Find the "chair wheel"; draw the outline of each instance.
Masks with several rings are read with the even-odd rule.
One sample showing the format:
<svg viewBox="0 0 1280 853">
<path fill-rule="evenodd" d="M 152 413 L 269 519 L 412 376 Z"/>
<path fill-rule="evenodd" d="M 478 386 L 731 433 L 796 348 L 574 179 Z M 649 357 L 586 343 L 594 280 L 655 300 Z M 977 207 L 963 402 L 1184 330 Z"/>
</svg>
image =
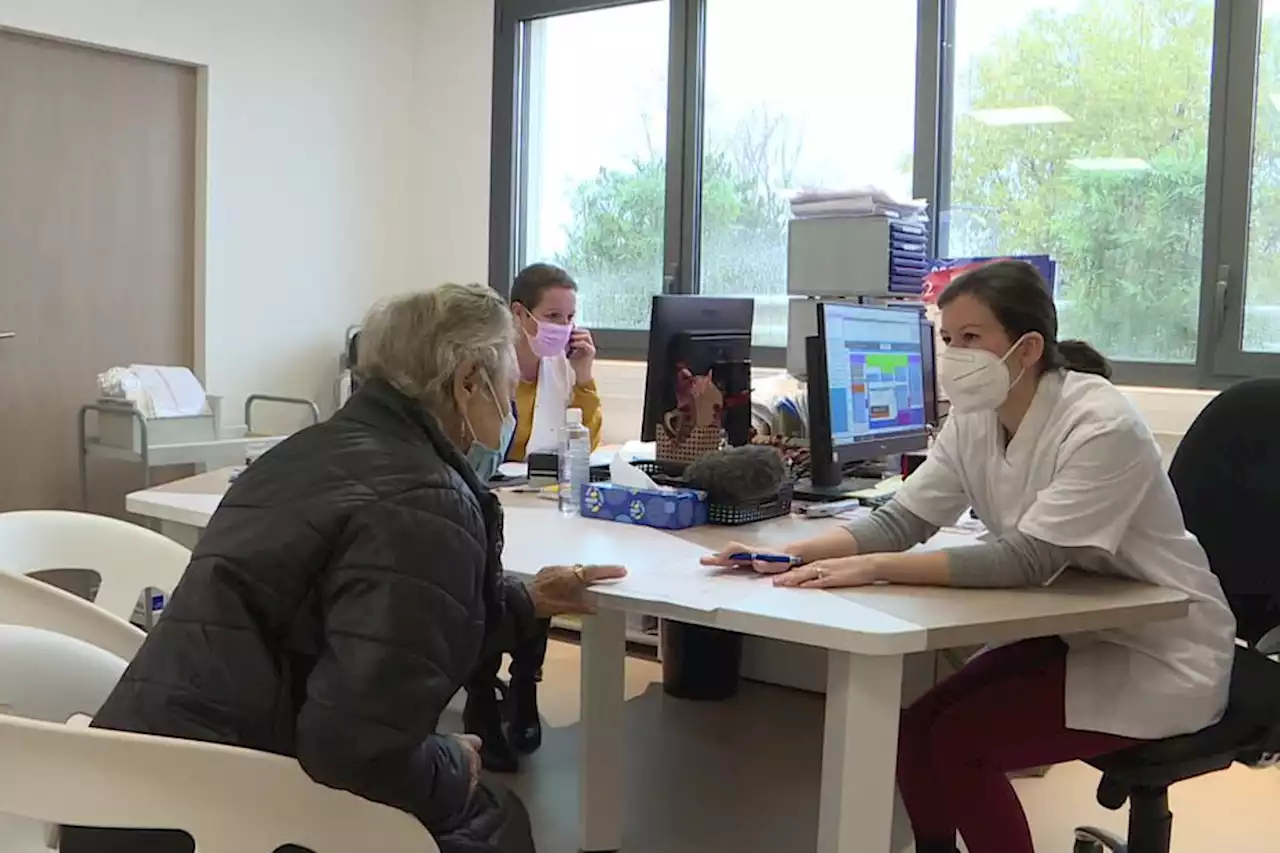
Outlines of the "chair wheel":
<svg viewBox="0 0 1280 853">
<path fill-rule="evenodd" d="M 1073 853 L 1128 853 L 1128 848 L 1126 842 L 1109 832 L 1091 827 L 1076 828 Z"/>
</svg>

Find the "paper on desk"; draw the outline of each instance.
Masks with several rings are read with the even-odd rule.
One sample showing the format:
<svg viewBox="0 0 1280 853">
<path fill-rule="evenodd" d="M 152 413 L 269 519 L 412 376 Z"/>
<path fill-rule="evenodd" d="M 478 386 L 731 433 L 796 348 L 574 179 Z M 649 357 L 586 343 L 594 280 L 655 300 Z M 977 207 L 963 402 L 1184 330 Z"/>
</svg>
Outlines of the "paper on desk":
<svg viewBox="0 0 1280 853">
<path fill-rule="evenodd" d="M 504 507 L 505 535 L 504 569 L 517 575 L 530 578 L 546 565 L 620 564 L 628 568 L 628 577 L 593 588 L 602 596 L 666 604 L 679 608 L 703 612 L 713 612 L 763 588 L 770 579 L 752 572 L 738 573 L 700 566 L 699 559 L 710 551 L 706 548 L 657 529 L 563 515 L 543 508 L 514 506 Z"/>
<path fill-rule="evenodd" d="M 653 461 L 656 457 L 656 442 L 643 442 L 636 440 L 629 440 L 616 452 L 628 461 Z"/>
<path fill-rule="evenodd" d="M 771 586 L 771 577 L 746 570 L 713 569 L 695 564 L 690 566 L 673 566 L 656 569 L 651 566 L 628 566 L 629 577 L 599 587 L 594 590 L 608 596 L 668 605 L 698 612 L 710 613 L 731 606 Z"/>
<path fill-rule="evenodd" d="M 505 462 L 500 464 L 498 470 L 501 475 L 508 478 L 524 478 L 528 476 L 528 467 L 527 463 L 521 462 Z"/>
</svg>

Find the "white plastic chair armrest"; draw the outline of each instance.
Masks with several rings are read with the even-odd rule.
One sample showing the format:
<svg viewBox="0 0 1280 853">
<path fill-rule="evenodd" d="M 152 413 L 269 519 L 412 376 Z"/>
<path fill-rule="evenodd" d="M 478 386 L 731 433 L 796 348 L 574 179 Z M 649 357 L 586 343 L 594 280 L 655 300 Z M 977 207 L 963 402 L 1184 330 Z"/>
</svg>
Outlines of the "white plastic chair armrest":
<svg viewBox="0 0 1280 853">
<path fill-rule="evenodd" d="M 1280 627 L 1277 627 L 1262 637 L 1258 642 L 1256 646 L 1257 651 L 1264 655 L 1269 656 L 1280 654 Z"/>
</svg>

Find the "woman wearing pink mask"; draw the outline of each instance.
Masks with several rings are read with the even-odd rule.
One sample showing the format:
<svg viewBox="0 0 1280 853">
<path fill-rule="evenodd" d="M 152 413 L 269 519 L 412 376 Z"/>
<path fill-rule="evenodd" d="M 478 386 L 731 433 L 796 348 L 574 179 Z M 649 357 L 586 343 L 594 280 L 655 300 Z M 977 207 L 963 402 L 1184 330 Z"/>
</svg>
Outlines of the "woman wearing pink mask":
<svg viewBox="0 0 1280 853">
<path fill-rule="evenodd" d="M 594 446 L 598 445 L 602 423 L 601 405 L 592 374 L 596 351 L 590 332 L 574 326 L 578 286 L 562 268 L 537 263 L 519 273 L 511 290 L 511 309 L 521 333 L 516 335 L 519 379 L 515 397 L 516 428 L 506 458 L 523 462 L 529 453 L 556 452 L 567 408 L 580 408 Z M 537 705 L 537 687 L 546 653 L 550 624 L 546 621 L 511 650 L 510 681 L 504 704 L 499 676 L 501 655 L 481 661 L 470 684 L 464 716 L 465 730 L 482 738 L 481 761 L 490 772 L 516 772 L 519 764 L 518 753 L 531 753 L 541 746 L 542 732 Z"/>
<path fill-rule="evenodd" d="M 584 423 L 590 431 L 593 448 L 598 444 L 602 425 L 601 405 L 593 375 L 596 350 L 590 331 L 574 326 L 577 308 L 577 285 L 565 270 L 548 264 L 533 264 L 519 273 L 511 289 L 511 307 L 522 334 L 518 336 L 517 349 L 520 379 L 516 395 L 517 428 L 508 455 L 511 461 L 523 461 L 529 453 L 556 452 L 566 409 L 582 409 Z"/>
</svg>

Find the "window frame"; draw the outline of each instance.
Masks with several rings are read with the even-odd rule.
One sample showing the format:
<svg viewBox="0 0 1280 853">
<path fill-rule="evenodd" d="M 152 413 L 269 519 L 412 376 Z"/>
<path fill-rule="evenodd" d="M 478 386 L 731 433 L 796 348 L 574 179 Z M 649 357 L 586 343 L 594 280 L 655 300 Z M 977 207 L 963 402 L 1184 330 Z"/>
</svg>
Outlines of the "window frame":
<svg viewBox="0 0 1280 853">
<path fill-rule="evenodd" d="M 489 278 L 492 286 L 506 297 L 524 252 L 523 203 L 527 196 L 529 116 L 527 107 L 530 88 L 530 24 L 541 19 L 653 2 L 657 0 L 497 0 L 495 7 L 495 31 L 491 177 Z M 687 168 L 700 179 L 700 140 L 688 149 L 689 134 L 701 127 L 701 76 L 687 73 L 685 69 L 701 65 L 702 27 L 696 23 L 702 12 L 702 0 L 670 0 L 667 115 L 665 229 L 662 293 L 690 293 L 683 271 L 696 267 L 696 238 L 686 241 L 685 234 L 696 234 L 699 193 L 685 194 Z M 624 360 L 647 359 L 647 330 L 592 329 L 601 357 Z"/>
<path fill-rule="evenodd" d="M 1197 353 L 1194 363 L 1116 361 L 1116 381 L 1125 385 L 1217 389 L 1249 376 L 1280 375 L 1280 354 L 1244 352 L 1243 335 L 1256 100 L 1263 0 L 1215 0 L 1207 152 L 1205 214 Z M 525 107 L 530 93 L 529 24 L 543 18 L 632 5 L 656 0 L 496 0 L 492 140 L 489 273 L 493 286 L 506 296 L 523 252 L 523 202 L 527 196 L 529 112 Z M 696 294 L 699 280 L 701 169 L 705 108 L 707 0 L 670 0 L 667 118 L 665 228 L 662 294 Z M 965 0 L 917 0 L 916 102 L 913 189 L 933 210 L 946 209 L 950 193 L 955 69 L 954 33 L 957 9 Z M 596 329 L 595 334 L 602 358 L 643 361 L 647 354 L 647 330 Z M 786 362 L 784 347 L 756 347 L 752 359 L 757 366 L 780 367 Z M 936 215 L 932 221 L 935 252 L 942 255 L 946 250 Z"/>
<path fill-rule="evenodd" d="M 1211 307 L 1209 322 L 1215 345 L 1213 379 L 1237 380 L 1244 377 L 1280 375 L 1280 353 L 1249 352 L 1244 349 L 1244 335 L 1257 108 L 1262 42 L 1263 0 L 1218 0 L 1224 57 L 1222 79 L 1226 135 L 1221 180 L 1222 203 L 1218 231 L 1218 256 L 1222 261 L 1213 278 L 1206 277 L 1202 304 Z"/>
</svg>

